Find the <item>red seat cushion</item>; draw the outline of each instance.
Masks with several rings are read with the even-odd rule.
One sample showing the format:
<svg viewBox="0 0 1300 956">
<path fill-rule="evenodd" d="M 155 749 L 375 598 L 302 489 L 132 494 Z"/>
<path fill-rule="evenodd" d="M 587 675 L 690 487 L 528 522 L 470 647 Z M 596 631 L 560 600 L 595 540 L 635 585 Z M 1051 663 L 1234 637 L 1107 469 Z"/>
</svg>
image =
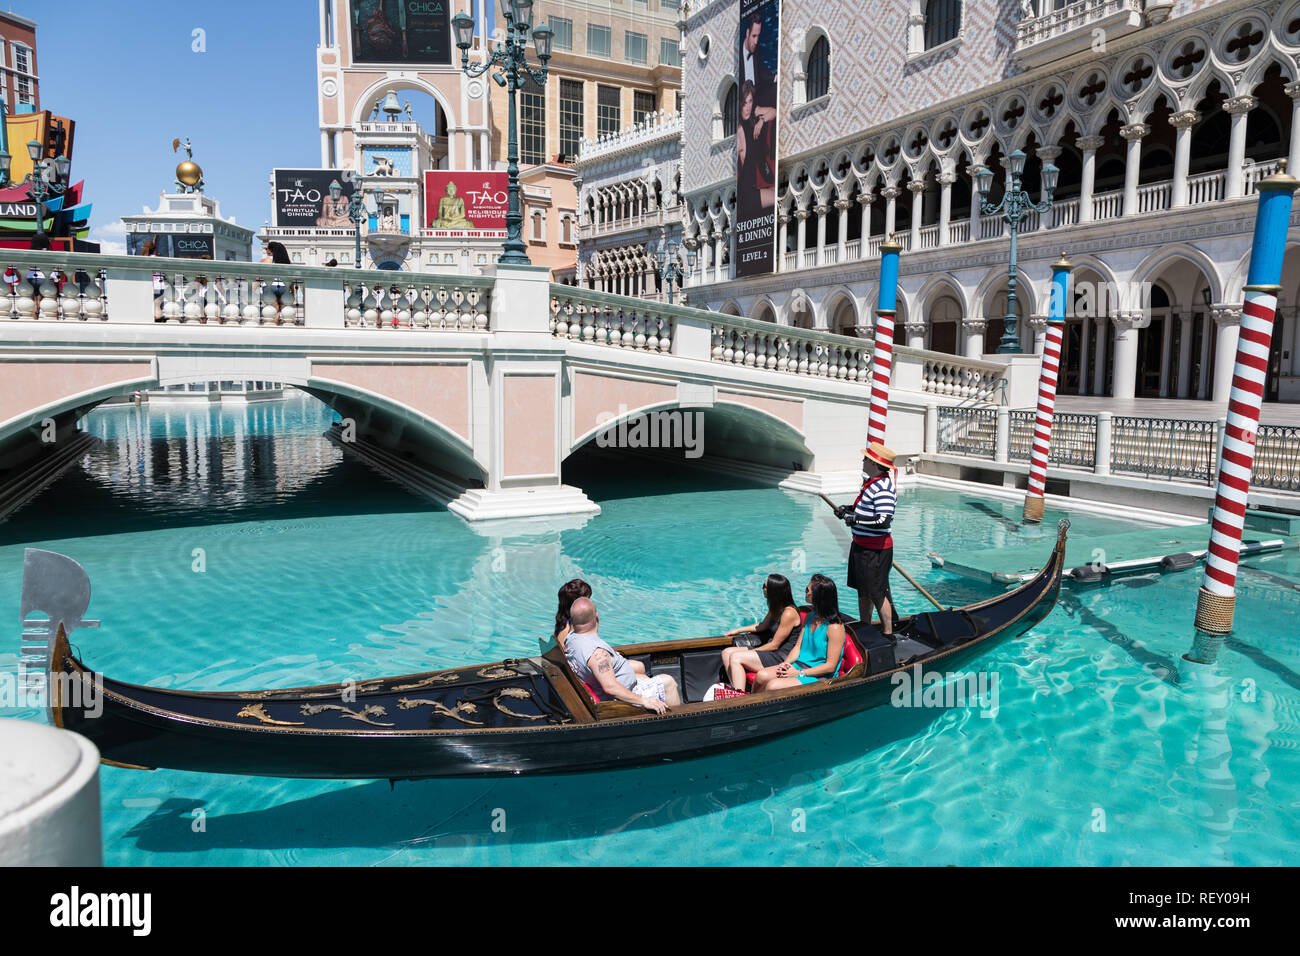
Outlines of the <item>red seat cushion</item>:
<svg viewBox="0 0 1300 956">
<path fill-rule="evenodd" d="M 850 631 L 846 627 L 844 648 L 840 664 L 835 676 L 844 675 L 863 660 L 856 641 Z"/>
</svg>

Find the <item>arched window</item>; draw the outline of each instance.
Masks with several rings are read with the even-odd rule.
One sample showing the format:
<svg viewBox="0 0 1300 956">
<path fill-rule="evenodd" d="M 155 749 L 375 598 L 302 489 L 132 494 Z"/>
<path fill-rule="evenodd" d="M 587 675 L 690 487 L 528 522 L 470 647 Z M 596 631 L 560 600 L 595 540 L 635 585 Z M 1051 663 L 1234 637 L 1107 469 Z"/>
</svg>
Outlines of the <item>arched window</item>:
<svg viewBox="0 0 1300 956">
<path fill-rule="evenodd" d="M 810 102 L 820 97 L 827 95 L 829 91 L 830 73 L 829 41 L 825 36 L 820 36 L 814 44 L 808 56 L 806 75 L 806 101 Z"/>
<path fill-rule="evenodd" d="M 957 38 L 961 24 L 961 0 L 928 0 L 925 8 L 924 41 L 924 49 L 930 49 Z"/>
<path fill-rule="evenodd" d="M 738 127 L 738 87 L 733 83 L 729 87 L 725 96 L 723 107 L 723 138 L 735 135 Z"/>
</svg>

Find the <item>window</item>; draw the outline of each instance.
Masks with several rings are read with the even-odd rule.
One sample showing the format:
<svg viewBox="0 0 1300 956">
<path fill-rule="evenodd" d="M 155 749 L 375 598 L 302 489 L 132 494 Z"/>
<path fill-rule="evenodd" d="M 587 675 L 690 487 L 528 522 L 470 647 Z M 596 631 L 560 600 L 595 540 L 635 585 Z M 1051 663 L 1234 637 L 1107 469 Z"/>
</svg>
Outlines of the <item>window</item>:
<svg viewBox="0 0 1300 956">
<path fill-rule="evenodd" d="M 625 31 L 625 59 L 629 62 L 643 64 L 647 63 L 647 38 L 645 34 L 638 33 L 631 31 Z"/>
<path fill-rule="evenodd" d="M 573 50 L 573 25 L 571 19 L 552 15 L 548 19 L 548 24 L 553 33 L 552 45 L 554 49 L 565 50 Z"/>
<path fill-rule="evenodd" d="M 660 7 L 663 8 L 680 9 L 680 0 L 660 0 Z"/>
<path fill-rule="evenodd" d="M 589 24 L 587 32 L 587 52 L 589 56 L 609 56 L 611 48 L 611 32 L 608 26 Z"/>
<path fill-rule="evenodd" d="M 532 228 L 532 240 L 536 242 L 545 242 L 545 216 L 543 210 L 534 210 L 531 216 Z"/>
<path fill-rule="evenodd" d="M 520 90 L 520 161 L 525 164 L 537 165 L 546 162 L 545 129 L 546 125 L 545 108 L 545 93 L 529 80 Z"/>
<path fill-rule="evenodd" d="M 961 24 L 961 0 L 928 0 L 925 9 L 924 40 L 924 48 L 929 49 L 956 39 L 959 33 Z"/>
<path fill-rule="evenodd" d="M 576 158 L 584 131 L 584 89 L 582 81 L 560 78 L 559 94 L 560 150 L 565 162 L 571 162 Z"/>
<path fill-rule="evenodd" d="M 666 37 L 661 38 L 660 61 L 662 65 L 677 67 L 681 66 L 680 44 L 677 40 Z"/>
<path fill-rule="evenodd" d="M 634 110 L 633 121 L 634 125 L 639 125 L 649 116 L 656 111 L 655 98 L 653 93 L 642 91 L 634 91 Z"/>
<path fill-rule="evenodd" d="M 729 87 L 724 99 L 723 108 L 723 121 L 722 132 L 723 138 L 735 135 L 738 127 L 738 87 L 733 83 Z"/>
<path fill-rule="evenodd" d="M 808 56 L 806 75 L 806 101 L 812 101 L 829 94 L 830 70 L 829 43 L 827 37 L 821 36 L 814 44 Z"/>
<path fill-rule="evenodd" d="M 573 235 L 573 216 L 569 214 L 564 214 L 561 219 L 561 244 L 574 244 Z"/>
<path fill-rule="evenodd" d="M 14 59 L 14 67 L 17 72 L 24 73 L 31 73 L 30 56 L 30 49 L 15 43 L 13 47 Z"/>
<path fill-rule="evenodd" d="M 597 132 L 600 136 L 617 134 L 621 127 L 621 88 L 599 85 L 598 90 Z"/>
<path fill-rule="evenodd" d="M 675 96 L 675 110 L 679 115 L 683 109 L 683 95 L 682 91 L 676 91 Z"/>
</svg>

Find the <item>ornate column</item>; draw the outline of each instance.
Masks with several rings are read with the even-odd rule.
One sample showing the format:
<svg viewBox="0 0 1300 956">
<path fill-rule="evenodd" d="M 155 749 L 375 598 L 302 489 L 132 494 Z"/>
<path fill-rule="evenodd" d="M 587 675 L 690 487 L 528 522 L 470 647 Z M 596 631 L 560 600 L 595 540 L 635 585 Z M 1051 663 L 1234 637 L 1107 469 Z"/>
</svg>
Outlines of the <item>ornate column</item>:
<svg viewBox="0 0 1300 956">
<path fill-rule="evenodd" d="M 1084 316 L 1081 323 L 1079 362 L 1079 396 L 1090 394 L 1091 381 L 1088 375 L 1089 367 L 1089 351 L 1091 339 L 1090 334 L 1092 323 L 1092 316 Z"/>
<path fill-rule="evenodd" d="M 798 222 L 796 229 L 797 250 L 796 263 L 796 269 L 803 269 L 804 253 L 806 249 L 806 222 L 810 213 L 806 207 L 801 206 L 795 210 L 795 217 Z"/>
<path fill-rule="evenodd" d="M 896 199 L 902 192 L 901 188 L 895 185 L 891 185 L 882 190 L 882 195 L 887 199 L 884 234 L 886 241 L 892 236 L 895 228 Z"/>
<path fill-rule="evenodd" d="M 917 322 L 908 322 L 904 325 L 907 339 L 908 348 L 925 349 L 925 335 L 927 328 L 927 324 L 923 321 Z"/>
<path fill-rule="evenodd" d="M 1170 114 L 1169 123 L 1176 129 L 1176 144 L 1171 206 L 1177 208 L 1187 205 L 1187 181 L 1189 168 L 1191 135 L 1192 128 L 1200 119 L 1200 114 L 1194 110 L 1186 110 Z"/>
<path fill-rule="evenodd" d="M 1075 141 L 1076 146 L 1082 151 L 1082 164 L 1081 187 L 1079 202 L 1079 223 L 1093 222 L 1093 197 L 1095 181 L 1096 151 L 1106 142 L 1103 136 L 1079 136 Z"/>
<path fill-rule="evenodd" d="M 1028 324 L 1033 332 L 1033 353 L 1042 355 L 1048 326 L 1048 317 L 1045 315 L 1031 315 L 1028 320 Z"/>
<path fill-rule="evenodd" d="M 818 202 L 814 209 L 817 219 L 817 239 L 815 255 L 815 262 L 817 266 L 824 265 L 826 234 L 826 219 L 830 208 L 824 203 Z"/>
<path fill-rule="evenodd" d="M 1190 392 L 1191 365 L 1193 326 L 1193 314 L 1189 313 L 1180 316 L 1180 341 L 1177 390 L 1176 397 L 1180 399 L 1189 398 Z"/>
<path fill-rule="evenodd" d="M 874 189 L 865 187 L 860 184 L 857 200 L 861 208 L 860 213 L 861 222 L 860 235 L 861 235 L 859 258 L 866 258 L 868 250 L 869 240 L 871 236 L 871 208 L 875 200 Z"/>
<path fill-rule="evenodd" d="M 1161 363 L 1160 372 L 1159 397 L 1164 398 L 1169 397 L 1170 371 L 1171 366 L 1172 334 L 1174 317 L 1171 313 L 1164 316 L 1162 323 Z"/>
<path fill-rule="evenodd" d="M 1225 198 L 1236 198 L 1243 195 L 1243 170 L 1245 159 L 1247 116 L 1258 104 L 1258 99 L 1250 95 L 1227 98 L 1222 107 L 1231 117 L 1230 139 Z"/>
<path fill-rule="evenodd" d="M 1227 403 L 1231 396 L 1234 370 L 1233 359 L 1236 355 L 1241 327 L 1242 310 L 1238 307 L 1215 307 L 1212 314 L 1216 327 L 1216 355 L 1212 397 L 1213 402 Z"/>
<path fill-rule="evenodd" d="M 910 230 L 911 238 L 910 248 L 913 252 L 921 250 L 920 232 L 922 223 L 923 195 L 925 187 L 924 180 L 918 180 L 912 179 L 907 186 L 908 190 L 912 192 L 911 226 Z"/>
<path fill-rule="evenodd" d="M 1207 400 L 1210 395 L 1209 362 L 1210 358 L 1210 346 L 1213 332 L 1212 323 L 1214 311 L 1213 306 L 1209 312 L 1203 314 L 1201 325 L 1202 331 L 1199 356 L 1200 362 L 1196 397 L 1200 400 Z"/>
<path fill-rule="evenodd" d="M 1143 313 L 1139 311 L 1122 311 L 1111 314 L 1111 318 L 1114 329 L 1114 351 L 1112 396 L 1118 400 L 1133 399 L 1136 395 L 1137 361 L 1138 355 L 1138 337 L 1137 330 L 1143 319 Z"/>
<path fill-rule="evenodd" d="M 984 353 L 984 343 L 987 324 L 985 319 L 973 319 L 967 318 L 962 321 L 961 328 L 965 337 L 964 348 L 965 357 L 978 360 Z"/>
<path fill-rule="evenodd" d="M 949 237 L 951 217 L 951 188 L 956 178 L 955 173 L 943 172 L 937 177 L 941 188 L 938 245 L 942 247 L 949 245 Z M 973 196 L 972 206 L 978 198 Z"/>
<path fill-rule="evenodd" d="M 1043 165 L 1050 163 L 1054 164 L 1062 152 L 1062 148 L 1058 146 L 1045 146 L 1040 148 L 1036 149 L 1035 154 Z M 1044 230 L 1050 227 L 1049 220 L 1052 214 L 1051 209 L 1045 214 L 1039 216 L 1039 231 Z"/>
<path fill-rule="evenodd" d="M 1106 350 L 1108 317 L 1104 314 L 1096 316 L 1097 328 L 1094 349 L 1093 387 L 1092 394 L 1096 396 L 1104 396 L 1106 392 Z"/>
<path fill-rule="evenodd" d="M 972 165 L 968 170 L 968 175 L 971 179 L 971 184 L 970 227 L 970 242 L 979 241 L 981 237 L 981 200 L 974 176 L 975 169 L 981 168 L 977 165 Z"/>
<path fill-rule="evenodd" d="M 846 258 L 846 252 L 848 225 L 848 211 L 851 205 L 851 201 L 844 198 L 837 198 L 833 204 L 838 213 L 837 243 L 838 255 L 838 262 L 843 263 Z"/>
<path fill-rule="evenodd" d="M 778 213 L 778 255 L 776 265 L 777 271 L 784 271 L 788 237 L 788 225 L 792 216 L 782 208 Z"/>
<path fill-rule="evenodd" d="M 1120 134 L 1127 142 L 1127 157 L 1123 209 L 1123 216 L 1128 217 L 1138 214 L 1138 186 L 1141 169 L 1141 141 L 1150 131 L 1150 126 L 1144 123 L 1134 123 L 1121 127 Z"/>
<path fill-rule="evenodd" d="M 1291 82 L 1284 85 L 1284 91 L 1292 100 L 1292 106 L 1293 110 L 1291 135 L 1288 158 L 1288 169 L 1293 171 L 1300 167 L 1300 82 Z"/>
<path fill-rule="evenodd" d="M 727 230 L 720 225 L 714 232 L 715 240 L 714 265 L 715 265 L 715 282 L 720 282 L 724 281 L 723 268 L 723 244 L 727 237 Z"/>
</svg>

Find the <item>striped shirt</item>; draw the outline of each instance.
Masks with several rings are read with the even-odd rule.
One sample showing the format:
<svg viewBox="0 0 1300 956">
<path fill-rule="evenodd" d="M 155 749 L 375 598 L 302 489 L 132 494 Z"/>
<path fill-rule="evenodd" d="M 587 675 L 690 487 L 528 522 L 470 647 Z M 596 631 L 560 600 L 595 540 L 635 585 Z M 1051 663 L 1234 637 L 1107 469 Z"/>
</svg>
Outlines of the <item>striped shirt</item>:
<svg viewBox="0 0 1300 956">
<path fill-rule="evenodd" d="M 867 549 L 880 550 L 892 548 L 893 543 L 890 531 L 896 507 L 897 491 L 894 474 L 891 470 L 865 482 L 854 504 L 853 520 L 850 526 L 854 542 Z"/>
</svg>

